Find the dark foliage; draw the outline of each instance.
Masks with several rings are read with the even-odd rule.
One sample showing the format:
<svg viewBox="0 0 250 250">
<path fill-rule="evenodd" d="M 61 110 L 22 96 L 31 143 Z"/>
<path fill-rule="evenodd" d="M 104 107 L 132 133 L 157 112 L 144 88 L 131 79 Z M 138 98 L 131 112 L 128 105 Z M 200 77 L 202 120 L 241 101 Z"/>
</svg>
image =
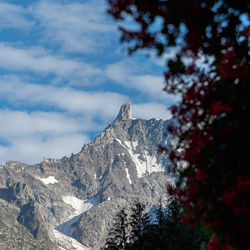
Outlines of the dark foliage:
<svg viewBox="0 0 250 250">
<path fill-rule="evenodd" d="M 106 242 L 104 249 L 115 250 L 119 249 L 138 250 L 200 250 L 200 248 L 207 249 L 205 244 L 208 238 L 202 232 L 191 229 L 186 225 L 180 221 L 178 215 L 180 207 L 175 199 L 168 204 L 167 209 L 162 208 L 161 203 L 155 213 L 157 220 L 154 224 L 150 224 L 148 215 L 144 214 L 145 206 L 139 202 L 135 203 L 131 210 L 131 215 L 126 230 L 129 241 L 127 241 L 126 245 L 119 245 L 120 239 L 115 237 L 110 238 L 110 235 L 114 235 L 114 233 L 109 234 L 109 236 Z M 120 223 L 115 223 L 111 231 L 111 232 L 118 231 L 120 235 Z M 116 222 L 118 217 L 116 217 Z"/>
<path fill-rule="evenodd" d="M 208 245 L 210 249 L 250 249 L 250 208 L 250 174 L 249 170 L 250 154 L 250 93 L 249 46 L 250 42 L 249 13 L 250 5 L 248 0 L 235 1 L 226 0 L 107 0 L 110 7 L 108 11 L 116 20 L 123 20 L 129 15 L 139 26 L 138 30 L 129 30 L 123 27 L 119 28 L 121 32 L 121 41 L 127 43 L 129 52 L 132 53 L 139 49 L 153 49 L 160 56 L 175 48 L 175 56 L 166 62 L 167 68 L 164 75 L 166 84 L 165 91 L 172 94 L 178 94 L 182 97 L 180 103 L 172 108 L 172 113 L 177 122 L 178 126 L 173 125 L 168 127 L 168 131 L 174 134 L 177 143 L 170 149 L 163 146 L 162 150 L 168 153 L 173 165 L 173 171 L 179 175 L 179 182 L 176 188 L 168 187 L 169 193 L 177 198 L 184 208 L 184 213 L 181 217 L 182 221 L 193 227 L 204 227 L 213 237 Z M 185 167 L 180 168 L 180 162 L 184 163 Z M 205 67 L 201 65 L 201 60 L 205 63 Z"/>
<path fill-rule="evenodd" d="M 113 226 L 110 231 L 107 239 L 105 245 L 104 249 L 111 250 L 116 250 L 121 249 L 119 250 L 125 249 L 127 248 L 128 238 L 127 228 L 128 226 L 127 215 L 125 211 L 125 208 L 122 208 L 116 215 L 115 217 Z"/>
<path fill-rule="evenodd" d="M 143 231 L 146 230 L 146 229 L 149 224 L 150 220 L 148 216 L 145 211 L 145 205 L 140 202 L 138 201 L 139 200 L 135 201 L 131 209 L 131 214 L 129 218 L 129 240 L 132 241 L 136 241 L 140 246 L 141 240 L 141 236 Z"/>
</svg>

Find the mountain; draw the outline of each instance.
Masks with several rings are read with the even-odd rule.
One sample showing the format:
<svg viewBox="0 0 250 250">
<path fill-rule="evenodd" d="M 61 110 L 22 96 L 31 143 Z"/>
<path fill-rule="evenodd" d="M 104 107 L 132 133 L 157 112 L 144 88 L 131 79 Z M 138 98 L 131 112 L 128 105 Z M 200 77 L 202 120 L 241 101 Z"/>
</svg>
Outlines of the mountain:
<svg viewBox="0 0 250 250">
<path fill-rule="evenodd" d="M 166 184 L 173 181 L 165 172 L 169 162 L 167 156 L 157 155 L 157 145 L 171 143 L 171 136 L 165 134 L 167 125 L 171 120 L 166 121 L 153 119 L 149 120 L 137 119 L 132 119 L 132 104 L 123 104 L 115 121 L 109 124 L 104 130 L 94 141 L 84 145 L 79 153 L 60 159 L 51 159 L 43 158 L 42 162 L 32 165 L 10 161 L 0 167 L 0 204 L 1 208 L 0 223 L 0 249 L 99 249 L 103 243 L 108 230 L 112 224 L 114 215 L 121 207 L 130 205 L 137 197 L 149 208 L 158 203 L 159 198 L 166 196 Z"/>
</svg>

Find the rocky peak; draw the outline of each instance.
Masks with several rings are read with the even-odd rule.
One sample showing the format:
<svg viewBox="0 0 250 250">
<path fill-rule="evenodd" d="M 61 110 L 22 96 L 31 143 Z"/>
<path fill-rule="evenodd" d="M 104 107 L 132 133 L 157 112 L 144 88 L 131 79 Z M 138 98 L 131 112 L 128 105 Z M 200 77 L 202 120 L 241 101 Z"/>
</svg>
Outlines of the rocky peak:
<svg viewBox="0 0 250 250">
<path fill-rule="evenodd" d="M 118 121 L 130 119 L 132 119 L 132 104 L 130 103 L 126 103 L 128 104 L 123 104 L 120 109 L 119 113 L 115 120 L 115 122 Z"/>
<path fill-rule="evenodd" d="M 36 249 L 48 249 L 53 250 L 59 248 L 67 250 L 76 249 L 99 249 L 104 243 L 114 216 L 122 207 L 128 207 L 136 198 L 140 197 L 140 201 L 147 205 L 148 209 L 158 203 L 159 197 L 166 197 L 166 183 L 175 181 L 163 173 L 170 167 L 168 157 L 157 154 L 156 150 L 159 144 L 171 143 L 171 137 L 165 137 L 165 129 L 169 121 L 158 120 L 154 119 L 146 120 L 142 119 L 132 120 L 132 103 L 122 104 L 114 124 L 110 124 L 94 141 L 84 145 L 80 153 L 72 154 L 70 158 L 66 157 L 59 159 L 43 158 L 43 162 L 33 165 L 28 165 L 18 162 L 7 162 L 5 166 L 0 168 L 0 249 L 9 249 L 10 240 L 15 250 L 21 248 L 18 239 L 23 239 L 23 250 L 32 247 Z"/>
</svg>

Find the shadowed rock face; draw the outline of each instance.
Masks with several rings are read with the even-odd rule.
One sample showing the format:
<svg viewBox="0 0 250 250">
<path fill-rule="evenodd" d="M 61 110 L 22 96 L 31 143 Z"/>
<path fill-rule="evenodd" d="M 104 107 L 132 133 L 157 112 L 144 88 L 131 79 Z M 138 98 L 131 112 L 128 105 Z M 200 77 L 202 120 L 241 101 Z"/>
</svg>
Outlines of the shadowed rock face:
<svg viewBox="0 0 250 250">
<path fill-rule="evenodd" d="M 120 109 L 119 113 L 115 120 L 115 122 L 118 121 L 132 119 L 132 104 L 130 103 L 126 103 L 128 104 L 123 104 Z"/>
<path fill-rule="evenodd" d="M 0 204 L 7 204 L 14 212 L 13 226 L 7 221 L 9 231 L 17 227 L 22 228 L 28 237 L 33 237 L 32 244 L 37 244 L 36 249 L 40 242 L 47 240 L 47 249 L 53 250 L 56 244 L 68 250 L 74 249 L 68 237 L 72 237 L 91 249 L 99 249 L 105 241 L 105 237 L 112 224 L 115 213 L 122 207 L 129 207 L 133 200 L 139 197 L 142 202 L 149 208 L 158 203 L 159 198 L 165 196 L 166 184 L 173 180 L 163 173 L 169 163 L 168 158 L 157 154 L 156 150 L 158 145 L 162 143 L 171 143 L 171 137 L 164 135 L 169 121 L 155 120 L 132 119 L 132 105 L 130 103 L 122 105 L 116 120 L 107 127 L 94 141 L 84 145 L 79 153 L 56 160 L 44 160 L 40 163 L 33 165 L 28 165 L 18 162 L 9 162 L 0 167 Z M 57 238 L 60 233 L 65 234 L 67 242 Z M 8 236 L 2 236 L 7 240 L 0 243 L 8 246 Z M 0 221 L 4 226 L 5 218 L 0 216 Z M 5 229 L 0 225 L 0 237 Z M 60 232 L 53 233 L 54 227 Z M 24 240 L 26 247 L 29 240 Z"/>
</svg>

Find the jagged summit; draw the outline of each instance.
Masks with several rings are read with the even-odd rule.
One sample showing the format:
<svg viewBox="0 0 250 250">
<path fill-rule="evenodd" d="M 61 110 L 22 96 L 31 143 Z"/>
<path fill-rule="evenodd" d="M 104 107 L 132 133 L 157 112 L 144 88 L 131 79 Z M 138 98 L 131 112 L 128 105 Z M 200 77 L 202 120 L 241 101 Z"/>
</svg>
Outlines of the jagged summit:
<svg viewBox="0 0 250 250">
<path fill-rule="evenodd" d="M 132 105 L 129 101 L 127 104 L 123 104 L 120 109 L 119 113 L 115 120 L 115 122 L 118 121 L 130 119 L 132 119 Z"/>
<path fill-rule="evenodd" d="M 132 120 L 132 103 L 122 104 L 115 123 L 111 123 L 94 141 L 84 145 L 79 153 L 59 159 L 44 158 L 42 162 L 34 165 L 28 165 L 18 162 L 8 162 L 4 167 L 0 167 L 0 235 L 6 235 L 0 239 L 0 249 L 9 249 L 9 238 L 14 249 L 20 249 L 20 243 L 18 239 L 23 239 L 23 250 L 32 247 L 36 249 L 46 249 L 55 250 L 59 248 L 67 250 L 76 249 L 86 250 L 85 246 L 92 250 L 96 250 L 103 246 L 114 217 L 121 207 L 129 207 L 132 202 L 139 197 L 141 202 L 147 205 L 148 209 L 157 204 L 160 197 L 166 197 L 166 183 L 174 184 L 174 180 L 168 176 L 166 171 L 171 166 L 167 155 L 157 155 L 158 144 L 170 145 L 172 141 L 171 136 L 164 134 L 169 121 L 153 119 L 148 120 L 142 119 Z"/>
</svg>

